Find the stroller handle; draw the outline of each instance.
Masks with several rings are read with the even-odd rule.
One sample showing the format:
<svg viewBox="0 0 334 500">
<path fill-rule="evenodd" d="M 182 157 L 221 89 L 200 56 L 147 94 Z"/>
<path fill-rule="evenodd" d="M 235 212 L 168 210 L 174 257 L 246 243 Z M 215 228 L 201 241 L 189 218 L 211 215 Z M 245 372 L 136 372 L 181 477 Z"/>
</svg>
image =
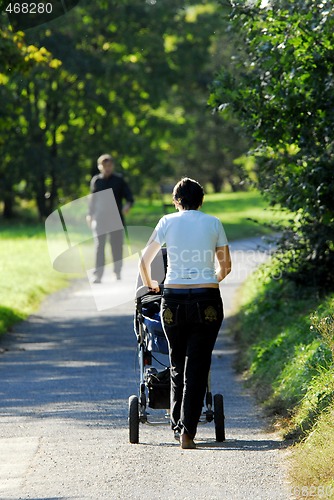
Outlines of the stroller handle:
<svg viewBox="0 0 334 500">
<path fill-rule="evenodd" d="M 137 305 L 138 306 L 142 304 L 142 300 L 143 298 L 148 296 L 157 297 L 161 297 L 163 292 L 164 286 L 163 284 L 159 284 L 159 288 L 160 288 L 159 292 L 155 292 L 151 290 L 146 286 L 144 285 L 137 288 L 136 293 L 136 298 L 135 298 Z"/>
</svg>

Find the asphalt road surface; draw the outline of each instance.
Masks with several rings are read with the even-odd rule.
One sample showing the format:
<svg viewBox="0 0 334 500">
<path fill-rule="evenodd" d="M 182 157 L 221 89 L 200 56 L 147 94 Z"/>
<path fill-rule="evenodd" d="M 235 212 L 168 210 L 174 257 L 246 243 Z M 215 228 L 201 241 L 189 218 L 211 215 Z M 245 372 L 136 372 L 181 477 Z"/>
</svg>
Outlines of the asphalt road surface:
<svg viewBox="0 0 334 500">
<path fill-rule="evenodd" d="M 234 270 L 221 287 L 226 317 L 213 354 L 211 374 L 212 392 L 224 394 L 226 426 L 226 442 L 216 443 L 213 423 L 199 426 L 195 450 L 182 450 L 174 439 L 168 423 L 159 427 L 140 424 L 140 444 L 130 444 L 128 436 L 128 397 L 139 392 L 139 376 L 136 341 L 133 329 L 133 276 L 136 271 L 133 263 L 125 268 L 123 281 L 115 281 L 110 272 L 102 284 L 92 286 L 85 280 L 76 280 L 69 288 L 49 297 L 36 314 L 20 324 L 0 342 L 0 499 L 5 500 L 33 499 L 38 500 L 158 499 L 225 500 L 285 500 L 292 498 L 286 478 L 286 450 L 278 436 L 266 430 L 266 421 L 232 368 L 236 349 L 227 334 L 237 295 L 237 288 L 253 267 L 266 258 L 266 252 L 257 249 L 258 239 L 231 244 Z M 106 301 L 117 306 L 106 308 Z"/>
</svg>

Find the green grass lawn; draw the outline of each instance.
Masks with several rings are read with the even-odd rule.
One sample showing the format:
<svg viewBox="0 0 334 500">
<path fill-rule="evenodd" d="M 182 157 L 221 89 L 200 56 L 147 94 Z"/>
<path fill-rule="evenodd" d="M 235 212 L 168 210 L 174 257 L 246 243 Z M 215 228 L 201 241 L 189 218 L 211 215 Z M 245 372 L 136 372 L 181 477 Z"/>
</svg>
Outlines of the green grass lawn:
<svg viewBox="0 0 334 500">
<path fill-rule="evenodd" d="M 18 227 L 6 225 L 0 232 L 0 273 L 1 277 L 0 300 L 0 333 L 6 331 L 16 322 L 24 318 L 36 309 L 45 296 L 64 286 L 68 282 L 65 276 L 53 270 L 49 257 L 43 227 L 38 225 L 24 227 L 18 224 Z"/>
<path fill-rule="evenodd" d="M 254 191 L 248 192 L 209 194 L 205 196 L 204 203 L 201 210 L 206 213 L 214 215 L 220 219 L 224 226 L 227 236 L 230 241 L 243 238 L 267 234 L 271 232 L 264 224 L 276 222 L 281 216 L 280 212 L 270 209 L 265 201 L 258 192 Z M 159 200 L 154 200 L 150 202 L 138 199 L 127 218 L 128 225 L 147 225 L 154 227 L 161 216 L 164 215 L 162 202 Z M 170 207 L 169 212 L 175 211 L 174 207 Z"/>
</svg>

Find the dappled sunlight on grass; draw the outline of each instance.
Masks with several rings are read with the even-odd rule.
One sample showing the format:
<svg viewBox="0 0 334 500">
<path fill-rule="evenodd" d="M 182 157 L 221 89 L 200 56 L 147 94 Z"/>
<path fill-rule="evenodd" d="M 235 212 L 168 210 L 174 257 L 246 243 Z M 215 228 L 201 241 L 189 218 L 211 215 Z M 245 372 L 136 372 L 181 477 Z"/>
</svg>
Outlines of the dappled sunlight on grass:
<svg viewBox="0 0 334 500">
<path fill-rule="evenodd" d="M 66 284 L 67 280 L 65 276 L 53 270 L 49 257 L 45 239 L 42 235 L 27 237 L 22 236 L 21 229 L 19 238 L 14 230 L 10 232 L 15 236 L 12 237 L 2 234 L 2 244 L 0 248 L 0 269 L 2 280 L 2 285 L 0 289 L 0 304 L 4 307 L 15 310 L 19 318 L 23 317 L 31 312 L 36 308 L 42 299 L 46 295 L 58 289 Z M 3 332 L 9 324 L 9 317 L 2 325 Z"/>
<path fill-rule="evenodd" d="M 280 210 L 270 208 L 262 196 L 257 191 L 244 191 L 233 193 L 217 193 L 205 195 L 202 211 L 215 216 L 221 220 L 224 226 L 229 240 L 233 240 L 262 235 L 272 232 L 272 230 L 263 224 L 275 223 L 285 218 Z M 127 219 L 128 224 L 145 224 L 154 227 L 159 219 L 164 215 L 162 200 L 157 200 L 147 201 L 137 200 Z M 169 211 L 171 214 L 174 210 L 172 206 Z"/>
</svg>

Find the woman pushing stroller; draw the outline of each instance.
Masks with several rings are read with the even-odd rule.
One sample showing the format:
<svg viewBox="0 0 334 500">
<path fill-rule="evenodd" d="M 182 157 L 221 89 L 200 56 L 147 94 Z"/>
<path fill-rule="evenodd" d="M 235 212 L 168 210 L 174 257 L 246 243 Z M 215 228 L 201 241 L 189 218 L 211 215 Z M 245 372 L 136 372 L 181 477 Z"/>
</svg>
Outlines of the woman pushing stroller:
<svg viewBox="0 0 334 500">
<path fill-rule="evenodd" d="M 183 178 L 173 188 L 173 202 L 177 212 L 166 215 L 160 219 L 142 255 L 139 269 L 143 283 L 153 291 L 159 292 L 159 284 L 151 275 L 151 263 L 163 244 L 167 246 L 167 274 L 165 279 L 161 307 L 161 319 L 163 328 L 168 341 L 171 369 L 171 422 L 175 437 L 180 439 L 182 449 L 191 449 L 196 447 L 194 440 L 203 405 L 211 362 L 212 353 L 224 315 L 222 302 L 218 284 L 231 272 L 231 262 L 228 244 L 223 227 L 218 218 L 205 214 L 199 210 L 203 202 L 204 190 L 198 182 L 189 178 Z M 214 269 L 218 261 L 218 268 Z"/>
</svg>

